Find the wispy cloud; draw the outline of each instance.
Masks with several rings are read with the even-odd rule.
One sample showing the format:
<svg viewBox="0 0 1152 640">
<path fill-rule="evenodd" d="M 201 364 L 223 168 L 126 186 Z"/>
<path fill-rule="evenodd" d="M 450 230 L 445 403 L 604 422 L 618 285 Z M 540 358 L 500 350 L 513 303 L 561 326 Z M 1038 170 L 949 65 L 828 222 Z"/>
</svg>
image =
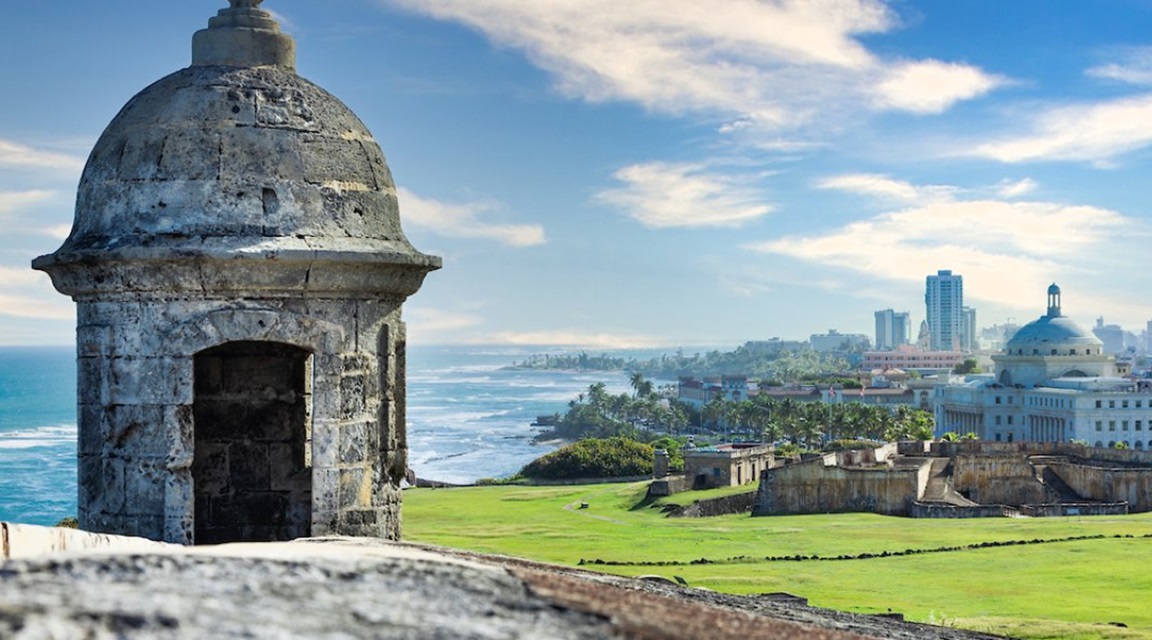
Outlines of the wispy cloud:
<svg viewBox="0 0 1152 640">
<path fill-rule="evenodd" d="M 471 341 L 482 344 L 522 345 L 527 346 L 534 345 L 577 348 L 615 349 L 640 348 L 662 347 L 664 343 L 644 335 L 603 333 L 580 330 L 558 330 L 556 331 L 499 332 L 474 337 Z"/>
<path fill-rule="evenodd" d="M 773 129 L 810 122 L 823 113 L 867 109 L 938 113 L 957 102 L 983 95 L 1005 81 L 970 65 L 932 60 L 889 59 L 871 52 L 858 37 L 889 32 L 900 26 L 897 16 L 881 0 L 837 0 L 769 2 L 745 0 L 703 3 L 697 0 L 445 0 L 379 0 L 441 19 L 457 21 L 480 31 L 497 44 L 523 51 L 535 64 L 551 73 L 560 91 L 570 96 L 591 101 L 629 101 L 659 112 L 679 114 L 695 112 L 734 114 L 757 127 Z"/>
<path fill-rule="evenodd" d="M 526 247 L 546 244 L 546 237 L 543 227 L 539 225 L 496 224 L 482 221 L 480 216 L 493 210 L 495 206 L 485 203 L 450 204 L 422 197 L 400 187 L 398 193 L 404 222 L 422 227 L 444 236 L 493 240 L 509 246 Z"/>
<path fill-rule="evenodd" d="M 1108 247 L 1134 230 L 1134 222 L 1113 211 L 1089 206 L 1073 206 L 1042 202 L 1010 202 L 994 200 L 937 201 L 879 215 L 821 234 L 792 236 L 744 245 L 749 250 L 783 256 L 857 273 L 879 280 L 914 281 L 939 268 L 951 268 L 964 275 L 981 298 L 1010 306 L 1018 305 L 1020 292 L 1045 286 L 1055 273 L 1083 267 L 1083 255 L 1108 255 Z"/>
<path fill-rule="evenodd" d="M 1020 135 L 1010 135 L 978 145 L 971 151 L 971 155 L 989 158 L 1008 163 L 1035 161 L 1086 161 L 1104 165 L 1117 156 L 1152 144 L 1152 127 L 1147 123 L 1152 122 L 1152 93 L 1096 103 L 1062 106 L 1042 110 L 1023 127 L 1030 130 Z"/>
<path fill-rule="evenodd" d="M 1138 85 L 1152 85 L 1152 47 L 1132 47 L 1120 51 L 1120 61 L 1105 64 L 1090 68 L 1085 73 L 1091 77 Z"/>
<path fill-rule="evenodd" d="M 704 165 L 654 162 L 623 167 L 612 175 L 625 186 L 597 193 L 596 199 L 620 208 L 629 216 L 650 228 L 687 227 L 735 227 L 773 212 L 773 207 L 765 203 L 763 195 L 753 188 L 741 183 L 741 178 L 711 171 Z"/>
<path fill-rule="evenodd" d="M 56 293 L 47 275 L 29 269 L 0 266 L 0 316 L 52 320 L 66 320 L 74 317 L 74 307 L 69 299 Z"/>
<path fill-rule="evenodd" d="M 1016 181 L 1005 180 L 1000 183 L 997 188 L 998 195 L 1005 198 L 1016 198 L 1032 192 L 1038 187 L 1038 183 L 1030 178 L 1026 178 Z"/>
<path fill-rule="evenodd" d="M 56 196 L 57 192 L 46 190 L 30 190 L 26 191 L 0 191 L 0 215 L 16 212 L 23 209 L 28 206 L 46 201 Z"/>
<path fill-rule="evenodd" d="M 84 162 L 83 158 L 66 154 L 37 149 L 8 140 L 0 139 L 0 167 L 15 169 L 42 169 L 79 172 L 83 168 Z"/>
<path fill-rule="evenodd" d="M 941 202 L 951 200 L 957 191 L 955 187 L 934 185 L 926 186 L 919 186 L 878 174 L 846 174 L 822 179 L 817 182 L 817 188 L 836 190 L 862 194 L 889 200 L 909 203 L 926 202 Z"/>
</svg>

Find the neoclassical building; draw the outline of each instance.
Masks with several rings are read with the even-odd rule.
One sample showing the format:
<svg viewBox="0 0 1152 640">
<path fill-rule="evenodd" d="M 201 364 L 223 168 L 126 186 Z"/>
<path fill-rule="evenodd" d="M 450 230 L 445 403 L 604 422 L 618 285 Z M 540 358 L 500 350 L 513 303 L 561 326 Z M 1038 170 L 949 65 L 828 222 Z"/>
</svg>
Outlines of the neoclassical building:
<svg viewBox="0 0 1152 640">
<path fill-rule="evenodd" d="M 938 435 L 951 431 L 961 434 L 974 433 L 983 440 L 1002 441 L 1066 442 L 1080 440 L 1094 446 L 1113 446 L 1120 442 L 1137 449 L 1148 449 L 1152 435 L 1152 386 L 1150 382 L 1122 377 L 1113 356 L 1105 354 L 1101 340 L 1062 314 L 1061 291 L 1055 283 L 1048 288 L 1047 313 L 1019 330 L 1000 354 L 993 356 L 995 372 L 966 377 L 962 382 L 950 380 L 936 386 L 935 412 Z"/>
</svg>

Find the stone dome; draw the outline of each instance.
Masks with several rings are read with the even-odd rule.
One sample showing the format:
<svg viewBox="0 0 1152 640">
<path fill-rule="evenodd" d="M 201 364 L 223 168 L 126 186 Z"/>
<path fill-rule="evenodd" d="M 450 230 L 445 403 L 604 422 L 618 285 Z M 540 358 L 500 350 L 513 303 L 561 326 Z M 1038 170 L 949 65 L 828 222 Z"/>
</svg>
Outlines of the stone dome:
<svg viewBox="0 0 1152 640">
<path fill-rule="evenodd" d="M 1051 353 L 1051 349 L 1057 349 L 1062 355 L 1077 348 L 1100 347 L 1103 343 L 1092 333 L 1083 329 L 1069 318 L 1063 315 L 1060 299 L 1061 290 L 1054 282 L 1048 289 L 1048 313 L 1023 327 L 1007 342 L 1006 349 L 1007 354 L 1020 353 L 1026 355 L 1031 354 L 1034 350 L 1043 348 L 1042 354 Z"/>
<path fill-rule="evenodd" d="M 39 259 L 34 266 L 50 271 L 61 290 L 90 287 L 68 272 L 70 266 L 136 261 L 254 258 L 279 260 L 287 267 L 294 264 L 297 277 L 301 263 L 366 263 L 410 267 L 421 275 L 440 266 L 440 259 L 417 252 L 403 235 L 393 180 L 381 149 L 363 123 L 339 99 L 295 73 L 295 45 L 256 3 L 234 3 L 194 37 L 193 65 L 159 80 L 132 98 L 107 127 L 89 157 L 79 185 L 72 233 L 56 253 Z M 147 273 L 132 273 L 133 288 L 149 288 Z M 156 286 L 171 287 L 171 279 Z"/>
<path fill-rule="evenodd" d="M 1024 348 L 1029 349 L 1038 347 L 1057 348 L 1064 346 L 1073 347 L 1082 346 L 1101 346 L 1102 342 L 1090 332 L 1086 331 L 1069 318 L 1064 316 L 1053 317 L 1043 316 L 1021 328 L 1006 345 L 1006 349 L 1010 352 L 1014 350 Z"/>
</svg>

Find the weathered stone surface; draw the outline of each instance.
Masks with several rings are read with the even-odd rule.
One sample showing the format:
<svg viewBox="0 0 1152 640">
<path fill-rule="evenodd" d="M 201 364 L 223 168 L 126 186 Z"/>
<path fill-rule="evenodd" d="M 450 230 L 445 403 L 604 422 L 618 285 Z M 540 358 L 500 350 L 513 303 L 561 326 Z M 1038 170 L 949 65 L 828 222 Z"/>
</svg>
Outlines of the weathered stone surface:
<svg viewBox="0 0 1152 640">
<path fill-rule="evenodd" d="M 0 638 L 115 637 L 124 639 L 238 637 L 260 638 L 537 639 L 745 640 L 755 638 L 838 640 L 865 638 L 976 640 L 994 636 L 916 624 L 875 616 L 842 613 L 769 598 L 732 596 L 660 582 L 620 578 L 508 558 L 375 541 L 327 538 L 284 543 L 239 544 L 194 548 L 129 549 L 124 553 L 37 557 L 0 562 Z M 124 540 L 107 540 L 109 548 L 131 543 Z"/>
</svg>

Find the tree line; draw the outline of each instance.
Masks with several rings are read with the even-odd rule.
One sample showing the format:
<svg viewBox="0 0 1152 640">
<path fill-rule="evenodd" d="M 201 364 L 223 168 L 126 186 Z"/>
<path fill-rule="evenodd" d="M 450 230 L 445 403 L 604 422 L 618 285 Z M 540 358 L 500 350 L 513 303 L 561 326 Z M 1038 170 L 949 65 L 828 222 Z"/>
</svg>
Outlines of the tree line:
<svg viewBox="0 0 1152 640">
<path fill-rule="evenodd" d="M 857 402 L 829 403 L 800 401 L 790 398 L 777 399 L 760 393 L 742 401 L 733 401 L 718 394 L 698 410 L 690 404 L 662 396 L 642 373 L 633 373 L 630 378 L 632 393 L 609 394 L 603 382 L 594 384 L 569 403 L 567 411 L 557 416 L 553 430 L 539 435 L 539 439 L 560 438 L 569 440 L 622 436 L 645 442 L 666 435 L 675 437 L 691 434 L 701 434 L 710 437 L 790 444 L 802 449 L 817 450 L 839 441 L 871 441 L 924 440 L 933 438 L 934 421 L 931 413 L 900 404 L 893 409 Z"/>
</svg>

